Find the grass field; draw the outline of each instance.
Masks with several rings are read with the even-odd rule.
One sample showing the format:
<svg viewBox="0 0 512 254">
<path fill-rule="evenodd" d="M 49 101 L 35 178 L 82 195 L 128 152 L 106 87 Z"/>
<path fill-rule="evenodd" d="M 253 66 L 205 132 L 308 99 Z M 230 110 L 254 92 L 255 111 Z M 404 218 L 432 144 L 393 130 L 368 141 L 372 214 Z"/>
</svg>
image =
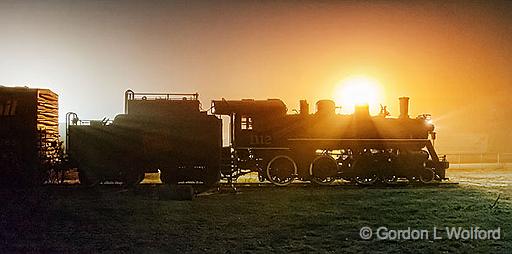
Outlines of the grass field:
<svg viewBox="0 0 512 254">
<path fill-rule="evenodd" d="M 133 191 L 126 191 L 117 186 L 103 186 L 94 190 L 88 190 L 73 186 L 46 186 L 36 192 L 26 191 L 1 191 L 2 207 L 0 214 L 0 253 L 23 252 L 63 252 L 67 253 L 116 252 L 172 253 L 195 252 L 234 253 L 249 252 L 370 252 L 383 253 L 432 252 L 436 253 L 453 252 L 479 252 L 510 253 L 512 249 L 512 179 L 510 170 L 493 171 L 474 171 L 452 170 L 449 176 L 462 184 L 456 185 L 359 188 L 354 186 L 265 188 L 243 188 L 236 194 L 227 192 L 200 196 L 192 201 L 174 201 L 158 200 L 160 185 L 145 185 Z M 368 226 L 375 230 L 382 226 L 392 230 L 413 229 L 431 230 L 435 227 L 442 229 L 452 226 L 467 228 L 477 226 L 483 229 L 501 228 L 501 240 L 453 240 L 445 239 L 401 240 L 362 240 L 358 231 L 364 226 Z M 498 203 L 492 207 L 499 195 Z"/>
</svg>

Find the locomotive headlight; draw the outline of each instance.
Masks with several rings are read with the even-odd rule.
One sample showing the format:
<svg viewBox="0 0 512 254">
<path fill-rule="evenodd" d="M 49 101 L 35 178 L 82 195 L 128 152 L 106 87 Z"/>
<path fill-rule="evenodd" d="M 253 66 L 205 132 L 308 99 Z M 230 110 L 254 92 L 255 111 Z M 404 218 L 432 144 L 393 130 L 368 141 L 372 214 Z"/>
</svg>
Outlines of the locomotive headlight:
<svg viewBox="0 0 512 254">
<path fill-rule="evenodd" d="M 426 118 L 428 119 L 425 119 L 426 126 L 429 132 L 433 135 L 432 138 L 435 139 L 435 133 L 434 131 L 435 127 L 433 123 L 433 120 L 430 118 Z"/>
</svg>

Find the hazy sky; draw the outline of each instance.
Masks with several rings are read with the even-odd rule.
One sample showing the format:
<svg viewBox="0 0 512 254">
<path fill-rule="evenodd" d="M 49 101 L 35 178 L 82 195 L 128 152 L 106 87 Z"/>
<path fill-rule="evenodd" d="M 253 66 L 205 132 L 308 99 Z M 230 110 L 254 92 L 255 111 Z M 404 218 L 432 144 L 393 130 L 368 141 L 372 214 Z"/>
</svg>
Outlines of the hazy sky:
<svg viewBox="0 0 512 254">
<path fill-rule="evenodd" d="M 298 107 L 298 100 L 305 98 L 312 104 L 318 99 L 331 97 L 338 82 L 350 75 L 367 75 L 379 80 L 385 92 L 383 104 L 388 104 L 392 115 L 398 115 L 398 96 L 411 96 L 411 115 L 433 113 L 440 131 L 454 132 L 462 126 L 469 131 L 485 129 L 489 117 L 503 114 L 512 118 L 509 100 L 512 89 L 512 1 L 321 1 L 85 1 L 0 1 L 0 85 L 22 85 L 51 88 L 60 95 L 61 116 L 68 111 L 74 111 L 84 118 L 102 118 L 123 111 L 123 92 L 129 88 L 138 91 L 165 92 L 199 92 L 203 104 L 209 105 L 211 99 L 270 98 L 282 98 L 290 109 Z"/>
</svg>

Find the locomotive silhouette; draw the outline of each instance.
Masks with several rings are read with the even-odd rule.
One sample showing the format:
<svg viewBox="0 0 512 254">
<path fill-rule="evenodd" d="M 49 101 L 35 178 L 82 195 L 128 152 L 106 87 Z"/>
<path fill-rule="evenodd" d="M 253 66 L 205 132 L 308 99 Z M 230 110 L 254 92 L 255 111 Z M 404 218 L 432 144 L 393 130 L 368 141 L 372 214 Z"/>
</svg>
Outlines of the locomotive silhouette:
<svg viewBox="0 0 512 254">
<path fill-rule="evenodd" d="M 67 115 L 68 155 L 77 162 L 80 174 L 80 181 L 85 184 L 92 184 L 106 180 L 119 180 L 132 185 L 142 181 L 145 172 L 160 171 L 162 183 L 194 183 L 208 187 L 216 184 L 222 178 L 234 181 L 237 177 L 250 172 L 257 172 L 260 181 L 268 181 L 279 186 L 286 186 L 296 179 L 323 185 L 331 184 L 335 179 L 343 179 L 365 185 L 373 184 L 379 181 L 391 183 L 401 178 L 425 183 L 445 179 L 445 171 L 448 167 L 448 162 L 436 154 L 431 140 L 435 139 L 434 127 L 429 115 L 421 115 L 413 119 L 408 116 L 409 97 L 400 98 L 400 115 L 397 119 L 388 117 L 389 113 L 383 108 L 378 116 L 370 116 L 367 105 L 357 106 L 354 115 L 337 115 L 335 104 L 332 100 L 322 100 L 316 103 L 317 112 L 310 114 L 308 102 L 300 101 L 300 113 L 288 115 L 286 105 L 280 99 L 256 100 L 212 100 L 211 114 L 201 110 L 197 94 L 158 94 L 138 93 L 128 90 L 125 94 L 125 114 L 118 115 L 111 123 L 107 121 L 90 121 L 87 126 L 73 112 Z M 218 116 L 229 116 L 229 146 L 222 148 L 222 121 Z"/>
<path fill-rule="evenodd" d="M 197 94 L 136 93 L 128 89 L 125 94 L 125 112 L 116 116 L 113 120 L 82 120 L 74 113 L 66 113 L 66 155 L 58 149 L 58 117 L 57 94 L 45 89 L 13 88 L 0 87 L 0 152 L 0 179 L 12 179 L 16 172 L 19 179 L 35 182 L 41 182 L 41 172 L 56 167 L 64 161 L 69 161 L 78 169 L 80 184 L 93 185 L 106 181 L 122 182 L 130 186 L 141 182 L 146 172 L 160 172 L 161 182 L 171 184 L 194 184 L 200 190 L 214 186 L 222 179 L 232 182 L 245 173 L 256 172 L 260 181 L 268 181 L 277 186 L 285 186 L 296 180 L 308 181 L 321 185 L 329 185 L 338 178 L 368 186 L 377 182 L 393 183 L 401 179 L 411 182 L 419 181 L 425 183 L 445 179 L 445 172 L 449 165 L 445 158 L 437 155 L 432 142 L 436 137 L 430 115 L 425 114 L 411 119 L 408 114 L 409 98 L 400 98 L 400 117 L 392 118 L 383 106 L 378 116 L 371 116 L 367 105 L 356 106 L 354 114 L 348 115 L 337 114 L 335 103 L 329 99 L 316 102 L 316 112 L 310 113 L 308 103 L 304 100 L 300 101 L 300 112 L 288 115 L 286 106 L 280 99 L 256 100 L 212 100 L 211 112 L 202 110 Z M 229 118 L 229 146 L 222 147 L 223 124 L 222 117 Z"/>
</svg>

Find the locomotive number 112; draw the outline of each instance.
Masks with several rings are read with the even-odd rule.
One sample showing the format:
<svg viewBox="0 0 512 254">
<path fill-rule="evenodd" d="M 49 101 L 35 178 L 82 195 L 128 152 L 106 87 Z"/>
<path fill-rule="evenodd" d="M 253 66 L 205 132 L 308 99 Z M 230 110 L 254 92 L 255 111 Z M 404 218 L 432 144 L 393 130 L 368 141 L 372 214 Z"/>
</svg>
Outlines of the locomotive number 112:
<svg viewBox="0 0 512 254">
<path fill-rule="evenodd" d="M 250 144 L 253 145 L 267 145 L 272 144 L 272 137 L 269 135 L 258 135 L 253 134 L 251 137 Z"/>
</svg>

